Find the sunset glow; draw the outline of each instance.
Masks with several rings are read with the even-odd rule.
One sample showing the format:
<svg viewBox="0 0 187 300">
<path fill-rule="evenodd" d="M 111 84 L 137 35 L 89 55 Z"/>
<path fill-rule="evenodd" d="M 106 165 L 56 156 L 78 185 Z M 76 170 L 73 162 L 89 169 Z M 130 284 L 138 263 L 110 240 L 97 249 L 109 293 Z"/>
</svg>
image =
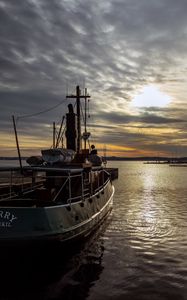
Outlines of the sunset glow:
<svg viewBox="0 0 187 300">
<path fill-rule="evenodd" d="M 147 86 L 143 88 L 142 92 L 136 96 L 134 98 L 132 101 L 132 106 L 139 107 L 164 107 L 166 106 L 170 103 L 171 99 L 172 98 L 165 94 L 160 91 L 156 87 L 151 85 L 152 86 Z"/>
<path fill-rule="evenodd" d="M 187 80 L 185 75 L 187 67 L 187 38 L 186 5 L 184 1 L 142 1 L 134 0 L 116 1 L 97 0 L 89 1 L 85 6 L 85 1 L 62 0 L 58 1 L 36 1 L 24 0 L 24 7 L 20 1 L 8 1 L 2 0 L 0 6 L 0 12 L 2 16 L 0 55 L 1 72 L 0 79 L 0 100 L 1 104 L 0 117 L 0 156 L 6 156 L 17 155 L 12 123 L 12 114 L 18 121 L 18 137 L 22 154 L 32 155 L 39 152 L 39 148 L 49 148 L 52 143 L 52 125 L 54 121 L 58 124 L 66 114 L 69 102 L 66 98 L 67 93 L 75 93 L 75 88 L 78 84 L 83 93 L 85 87 L 91 96 L 89 104 L 88 121 L 89 131 L 96 147 L 102 152 L 103 145 L 107 145 L 108 155 L 126 156 L 154 155 L 159 152 L 163 155 L 172 156 L 176 148 L 181 156 L 187 156 L 187 99 Z M 76 101 L 72 100 L 73 107 Z"/>
</svg>

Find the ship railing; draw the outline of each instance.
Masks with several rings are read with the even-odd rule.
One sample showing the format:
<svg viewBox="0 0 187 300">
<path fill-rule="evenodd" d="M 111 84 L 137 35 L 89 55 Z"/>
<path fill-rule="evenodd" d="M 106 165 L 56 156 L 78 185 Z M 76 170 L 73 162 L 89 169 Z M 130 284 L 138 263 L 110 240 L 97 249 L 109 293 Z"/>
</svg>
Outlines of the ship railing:
<svg viewBox="0 0 187 300">
<path fill-rule="evenodd" d="M 73 174 L 69 173 L 64 183 L 53 200 L 54 201 L 56 201 L 57 200 L 59 196 L 66 187 L 68 187 L 68 196 L 67 203 L 70 204 L 71 204 L 71 202 L 79 201 L 84 200 L 87 194 L 83 192 L 85 191 L 84 179 L 84 175 L 82 171 L 80 174 Z M 73 195 L 73 189 L 77 189 L 75 188 L 79 189 L 79 194 L 74 196 Z M 76 182 L 73 183 L 74 178 L 75 179 L 80 179 L 80 181 Z M 78 186 L 74 186 L 74 184 L 78 184 Z"/>
<path fill-rule="evenodd" d="M 78 174 L 71 174 L 71 173 L 64 175 L 47 175 L 43 173 L 36 175 L 38 173 L 32 172 L 29 174 L 22 174 L 18 171 L 12 170 L 4 170 L 6 171 L 1 170 L 0 179 L 0 199 L 7 200 L 16 198 L 20 195 L 24 196 L 25 195 L 45 185 L 45 184 L 48 179 L 52 180 L 59 179 L 64 181 L 52 199 L 53 202 L 56 202 L 59 196 L 65 188 L 68 190 L 68 194 L 67 198 L 74 201 L 80 198 L 81 200 L 85 196 L 83 192 L 84 190 L 84 182 L 82 173 Z M 72 194 L 73 187 L 72 184 L 72 180 L 79 177 L 80 179 L 81 186 L 80 190 L 81 192 L 79 196 L 73 197 Z"/>
<path fill-rule="evenodd" d="M 9 169 L 9 170 L 5 169 L 5 170 L 1 169 L 0 172 L 0 199 L 7 200 L 16 198 L 20 193 L 24 195 L 28 193 L 32 190 L 34 190 L 42 186 L 44 181 L 41 176 L 28 175 L 22 174 L 21 173 L 14 170 Z"/>
<path fill-rule="evenodd" d="M 68 177 L 69 183 L 69 198 L 67 199 L 67 203 L 70 204 L 78 200 L 83 201 L 91 196 L 92 196 L 100 191 L 104 190 L 104 188 L 107 183 L 110 179 L 110 174 L 105 170 L 103 169 L 98 171 L 97 181 L 95 183 L 92 179 L 93 174 L 91 172 L 91 177 L 89 180 L 85 180 L 84 175 L 84 173 L 82 173 L 78 175 L 71 175 Z M 81 189 L 80 194 L 73 197 L 72 195 L 72 191 L 71 178 L 75 177 L 79 177 L 77 176 L 81 177 Z"/>
<path fill-rule="evenodd" d="M 56 202 L 57 199 L 64 188 L 66 185 L 68 181 L 69 184 L 69 177 L 68 177 L 63 184 L 53 199 L 53 202 Z"/>
<path fill-rule="evenodd" d="M 43 172 L 40 173 L 36 172 L 32 172 L 25 175 L 18 172 L 14 170 L 9 170 L 9 177 L 6 170 L 5 176 L 1 169 L 0 184 L 0 199 L 8 200 L 9 199 L 14 199 L 20 195 L 25 196 L 41 187 L 45 185 L 45 183 L 47 187 L 47 181 L 50 177 L 53 181 L 53 179 L 63 179 L 62 183 L 51 198 L 52 202 L 57 202 L 61 200 L 60 195 L 67 193 L 66 201 L 69 203 L 74 202 L 79 200 L 83 201 L 87 198 L 93 195 L 103 188 L 107 181 L 109 177 L 109 175 L 106 170 L 102 169 L 97 172 L 86 173 L 83 171 L 77 174 L 71 173 L 63 175 L 53 175 L 49 176 Z M 78 190 L 77 194 L 74 190 Z"/>
<path fill-rule="evenodd" d="M 109 180 L 109 179 L 106 181 L 105 182 L 103 185 L 96 188 L 95 187 L 94 193 L 98 193 L 99 191 L 104 190 L 104 188 L 106 184 Z"/>
</svg>

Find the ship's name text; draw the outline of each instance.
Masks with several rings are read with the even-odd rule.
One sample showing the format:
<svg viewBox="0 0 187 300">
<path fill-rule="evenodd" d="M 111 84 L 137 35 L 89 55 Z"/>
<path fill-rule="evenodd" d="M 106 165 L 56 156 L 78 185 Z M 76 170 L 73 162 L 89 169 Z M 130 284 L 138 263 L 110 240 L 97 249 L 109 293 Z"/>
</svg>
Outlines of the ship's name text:
<svg viewBox="0 0 187 300">
<path fill-rule="evenodd" d="M 0 227 L 11 227 L 13 222 L 18 218 L 15 215 L 8 211 L 0 211 Z"/>
</svg>

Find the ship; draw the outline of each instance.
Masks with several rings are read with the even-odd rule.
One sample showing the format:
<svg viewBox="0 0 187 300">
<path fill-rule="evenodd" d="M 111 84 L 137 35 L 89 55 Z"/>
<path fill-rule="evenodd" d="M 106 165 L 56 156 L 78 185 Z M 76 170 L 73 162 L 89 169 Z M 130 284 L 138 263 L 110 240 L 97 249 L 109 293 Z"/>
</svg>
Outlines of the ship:
<svg viewBox="0 0 187 300">
<path fill-rule="evenodd" d="M 86 88 L 83 94 L 77 85 L 75 94 L 66 96 L 67 100 L 71 99 L 75 100 L 76 107 L 76 112 L 70 102 L 66 116 L 65 129 L 66 147 L 60 147 L 59 145 L 62 134 L 62 125 L 57 134 L 54 125 L 53 146 L 49 149 L 41 149 L 41 156 L 33 156 L 27 159 L 28 166 L 22 166 L 21 157 L 19 157 L 20 163 L 20 167 L 1 168 L 0 173 L 1 179 L 6 173 L 5 177 L 9 176 L 9 182 L 3 182 L 0 186 L 0 245 L 13 242 L 18 244 L 28 242 L 46 241 L 49 242 L 58 241 L 62 243 L 70 243 L 87 237 L 101 224 L 110 213 L 113 205 L 114 189 L 110 174 L 103 165 L 102 159 L 98 154 L 94 145 L 90 146 L 89 143 L 90 134 L 87 130 L 87 118 L 86 105 L 90 97 L 87 93 Z M 82 102 L 84 102 L 85 117 L 82 122 L 81 109 Z"/>
</svg>

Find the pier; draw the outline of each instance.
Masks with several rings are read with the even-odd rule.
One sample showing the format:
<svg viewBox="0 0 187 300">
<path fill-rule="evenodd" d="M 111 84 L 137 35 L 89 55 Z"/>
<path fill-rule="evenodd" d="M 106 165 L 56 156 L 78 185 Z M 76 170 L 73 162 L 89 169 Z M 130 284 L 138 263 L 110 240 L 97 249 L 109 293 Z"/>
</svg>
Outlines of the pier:
<svg viewBox="0 0 187 300">
<path fill-rule="evenodd" d="M 107 168 L 105 170 L 109 173 L 110 173 L 112 181 L 113 180 L 118 179 L 118 168 Z"/>
</svg>

